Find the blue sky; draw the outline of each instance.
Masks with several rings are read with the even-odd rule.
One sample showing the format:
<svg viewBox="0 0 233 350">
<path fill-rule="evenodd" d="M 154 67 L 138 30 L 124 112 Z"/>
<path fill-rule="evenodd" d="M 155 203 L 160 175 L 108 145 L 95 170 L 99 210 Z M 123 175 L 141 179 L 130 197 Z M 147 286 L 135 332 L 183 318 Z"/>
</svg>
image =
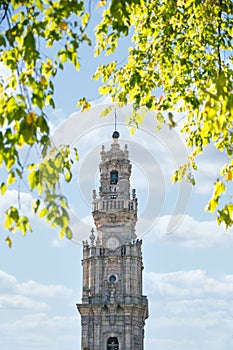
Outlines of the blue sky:
<svg viewBox="0 0 233 350">
<path fill-rule="evenodd" d="M 193 188 L 186 184 L 172 185 L 170 179 L 175 168 L 186 159 L 186 151 L 178 132 L 164 128 L 160 133 L 156 134 L 152 115 L 148 115 L 142 128 L 130 137 L 124 122 L 131 108 L 117 109 L 121 145 L 128 144 L 130 158 L 133 165 L 132 188 L 136 188 L 139 205 L 139 218 L 137 226 L 137 233 L 143 240 L 144 274 L 144 293 L 149 299 L 149 318 L 146 322 L 145 335 L 145 350 L 153 349 L 168 350 L 195 350 L 199 348 L 205 350 L 231 350 L 233 345 L 233 299 L 233 231 L 225 232 L 223 228 L 217 226 L 213 215 L 205 212 L 204 208 L 211 193 L 211 187 L 217 176 L 217 170 L 225 160 L 224 155 L 218 155 L 210 146 L 198 162 L 197 186 Z M 114 119 L 113 114 L 106 118 L 100 117 L 101 110 L 107 106 L 108 100 L 98 98 L 98 84 L 90 79 L 98 61 L 92 60 L 92 48 L 83 48 L 80 53 L 83 70 L 78 74 L 68 65 L 56 80 L 56 110 L 49 113 L 54 143 L 67 142 L 78 148 L 81 159 L 74 168 L 74 175 L 71 185 L 62 184 L 61 189 L 68 197 L 72 208 L 72 222 L 75 234 L 73 241 L 59 240 L 57 232 L 52 230 L 43 222 L 34 217 L 30 209 L 33 195 L 22 187 L 21 200 L 23 211 L 29 215 L 33 223 L 33 233 L 25 237 L 15 235 L 11 251 L 4 244 L 4 228 L 1 236 L 0 275 L 0 347 L 6 350 L 45 350 L 67 350 L 80 349 L 80 319 L 75 304 L 80 302 L 82 274 L 81 268 L 82 250 L 81 241 L 89 237 L 92 225 L 91 210 L 92 189 L 98 189 L 98 172 L 99 154 L 102 145 L 110 146 Z M 17 190 L 13 189 L 0 199 L 0 221 L 3 228 L 3 214 L 8 205 L 17 201 Z M 79 113 L 75 105 L 79 98 L 88 96 L 93 102 L 93 108 L 88 113 Z M 119 58 L 124 59 L 126 41 L 122 49 L 118 51 Z"/>
</svg>

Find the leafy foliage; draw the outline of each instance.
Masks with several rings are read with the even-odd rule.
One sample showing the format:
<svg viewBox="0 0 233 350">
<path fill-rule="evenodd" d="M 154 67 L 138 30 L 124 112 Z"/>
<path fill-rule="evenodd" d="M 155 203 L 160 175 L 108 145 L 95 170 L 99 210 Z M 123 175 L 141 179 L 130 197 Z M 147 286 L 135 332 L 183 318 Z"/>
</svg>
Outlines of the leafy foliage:
<svg viewBox="0 0 233 350">
<path fill-rule="evenodd" d="M 186 164 L 176 171 L 173 178 L 174 182 L 182 180 L 184 176 L 194 184 L 194 179 L 190 171 L 197 169 L 195 161 L 197 155 L 201 154 L 207 145 L 212 144 L 220 152 L 224 152 L 229 160 L 220 171 L 219 175 L 221 179 L 216 182 L 212 198 L 207 206 L 208 210 L 213 211 L 220 207 L 220 199 L 228 190 L 227 183 L 232 182 L 233 124 L 233 58 L 232 54 L 233 44 L 233 4 L 231 0 L 137 0 L 133 1 L 125 0 L 116 1 L 112 0 L 108 7 L 103 13 L 103 19 L 96 29 L 96 56 L 104 52 L 108 55 L 114 52 L 121 37 L 129 35 L 131 28 L 132 32 L 131 38 L 132 44 L 129 48 L 126 63 L 120 66 L 114 61 L 98 67 L 94 79 L 102 79 L 103 84 L 99 91 L 102 95 L 111 95 L 113 101 L 122 104 L 132 103 L 134 110 L 129 122 L 135 125 L 141 124 L 143 120 L 137 111 L 142 107 L 153 112 L 159 128 L 164 122 L 173 128 L 177 123 L 174 116 L 174 112 L 182 113 L 182 131 L 186 136 L 186 146 L 191 149 L 189 158 Z M 219 223 L 224 222 L 227 228 L 233 223 L 233 206 L 230 200 L 223 208 L 218 210 L 217 219 Z"/>
<path fill-rule="evenodd" d="M 47 151 L 50 145 L 50 132 L 47 117 L 45 111 L 46 106 L 56 107 L 53 99 L 54 91 L 53 81 L 59 70 L 63 69 L 65 62 L 70 61 L 76 69 L 79 69 L 78 51 L 80 44 L 85 42 L 91 44 L 85 30 L 90 16 L 85 10 L 83 1 L 72 0 L 66 1 L 38 0 L 34 1 L 30 0 L 21 1 L 17 0 L 5 1 L 0 2 L 0 19 L 1 23 L 0 44 L 0 63 L 8 72 L 8 81 L 0 80 L 0 166 L 6 168 L 8 175 L 6 181 L 2 182 L 0 189 L 2 196 L 15 181 L 20 182 L 28 174 L 28 185 L 32 191 L 36 190 L 37 199 L 33 205 L 35 211 L 40 217 L 45 216 L 47 221 L 60 229 L 60 236 L 65 235 L 70 238 L 72 234 L 69 225 L 69 219 L 66 198 L 56 193 L 60 177 L 64 175 L 66 181 L 70 181 L 72 161 L 69 156 L 70 148 L 64 146 L 46 156 Z M 20 214 L 20 209 L 12 206 L 5 212 L 5 226 L 12 234 L 19 230 L 24 234 L 31 229 L 28 219 Z M 31 165 L 28 156 L 32 147 L 36 147 L 38 153 L 44 158 L 39 164 Z M 5 241 L 11 247 L 12 243 L 10 235 Z"/>
<path fill-rule="evenodd" d="M 45 157 L 41 163 L 37 164 L 31 164 L 27 167 L 31 170 L 28 176 L 28 182 L 31 190 L 36 190 L 39 197 L 44 200 L 36 199 L 33 203 L 33 208 L 39 217 L 46 217 L 47 222 L 50 222 L 52 227 L 60 227 L 60 239 L 66 234 L 67 238 L 72 238 L 72 233 L 69 227 L 69 217 L 67 209 L 68 205 L 66 198 L 62 195 L 58 193 L 57 185 L 61 176 L 63 176 L 68 183 L 72 177 L 71 167 L 73 162 L 70 158 L 70 151 L 69 146 L 62 146 L 58 149 L 52 149 L 49 155 Z"/>
<path fill-rule="evenodd" d="M 121 105 L 133 103 L 133 112 L 126 122 L 131 126 L 130 133 L 133 134 L 136 128 L 143 123 L 145 116 L 141 113 L 141 109 L 154 111 L 158 130 L 164 122 L 172 128 L 178 124 L 174 112 L 183 113 L 182 131 L 186 136 L 186 143 L 190 150 L 190 155 L 186 163 L 176 171 L 173 178 L 174 182 L 180 181 L 185 177 L 194 184 L 195 181 L 190 171 L 198 169 L 195 160 L 208 144 L 213 144 L 218 151 L 226 154 L 228 160 L 219 173 L 212 196 L 207 206 L 207 210 L 212 211 L 218 210 L 217 221 L 222 222 L 228 227 L 233 224 L 233 204 L 227 200 L 222 206 L 222 198 L 227 196 L 233 177 L 233 132 L 232 128 L 233 116 L 233 72 L 232 68 L 233 4 L 231 0 L 100 0 L 96 6 L 104 9 L 102 22 L 96 27 L 96 37 L 97 41 L 95 55 L 99 55 L 103 52 L 107 55 L 114 53 L 122 36 L 129 36 L 132 41 L 125 64 L 113 61 L 98 67 L 94 79 L 102 79 L 103 84 L 98 91 L 104 95 L 111 95 L 113 100 Z M 36 198 L 32 207 L 39 217 L 43 217 L 54 227 L 58 227 L 61 237 L 65 235 L 70 238 L 72 234 L 69 226 L 68 203 L 58 190 L 60 177 L 64 177 L 65 181 L 70 182 L 72 162 L 69 146 L 62 146 L 57 149 L 50 149 L 50 132 L 46 112 L 46 107 L 54 108 L 54 79 L 66 62 L 70 62 L 78 71 L 80 67 L 78 55 L 80 44 L 84 43 L 91 44 L 86 32 L 89 16 L 82 0 L 2 0 L 0 4 L 0 63 L 8 72 L 7 81 L 0 78 L 0 166 L 7 171 L 7 178 L 0 183 L 0 191 L 3 196 L 10 187 L 24 180 Z M 12 234 L 19 230 L 24 234 L 32 230 L 28 218 L 22 215 L 19 204 L 9 208 L 5 214 L 5 227 L 10 231 L 5 243 L 12 247 Z M 28 157 L 34 147 L 43 160 L 37 164 L 31 164 Z M 88 109 L 91 104 L 84 98 L 79 102 L 83 109 Z M 78 160 L 78 154 L 75 149 L 75 159 Z"/>
</svg>

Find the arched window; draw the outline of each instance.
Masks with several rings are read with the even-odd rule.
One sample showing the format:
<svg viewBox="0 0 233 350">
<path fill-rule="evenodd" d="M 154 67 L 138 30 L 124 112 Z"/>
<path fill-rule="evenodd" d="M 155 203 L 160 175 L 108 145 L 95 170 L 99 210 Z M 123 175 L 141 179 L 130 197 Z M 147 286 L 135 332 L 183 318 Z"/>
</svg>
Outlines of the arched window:
<svg viewBox="0 0 233 350">
<path fill-rule="evenodd" d="M 109 339 L 108 337 L 107 346 L 107 350 L 119 350 L 119 345 L 117 337 L 110 337 Z"/>
<path fill-rule="evenodd" d="M 118 171 L 114 170 L 110 172 L 110 184 L 116 185 L 118 182 Z"/>
</svg>

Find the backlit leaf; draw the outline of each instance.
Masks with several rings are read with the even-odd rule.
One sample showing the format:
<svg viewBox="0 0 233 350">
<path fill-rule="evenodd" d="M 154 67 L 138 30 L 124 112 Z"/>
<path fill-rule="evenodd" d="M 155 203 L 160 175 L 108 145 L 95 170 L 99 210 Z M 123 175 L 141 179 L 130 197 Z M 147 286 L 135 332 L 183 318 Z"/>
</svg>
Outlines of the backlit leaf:
<svg viewBox="0 0 233 350">
<path fill-rule="evenodd" d="M 12 241 L 9 236 L 8 236 L 5 241 L 6 241 L 7 245 L 8 243 L 9 248 L 12 248 Z"/>
</svg>

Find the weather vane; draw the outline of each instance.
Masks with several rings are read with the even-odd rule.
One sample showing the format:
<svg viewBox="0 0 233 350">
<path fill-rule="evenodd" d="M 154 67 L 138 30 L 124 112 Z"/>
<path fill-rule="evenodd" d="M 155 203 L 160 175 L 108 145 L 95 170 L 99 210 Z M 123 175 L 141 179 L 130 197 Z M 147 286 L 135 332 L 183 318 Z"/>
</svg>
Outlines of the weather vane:
<svg viewBox="0 0 233 350">
<path fill-rule="evenodd" d="M 120 135 L 118 131 L 117 130 L 117 119 L 116 108 L 114 111 L 115 125 L 115 130 L 112 135 L 112 136 L 115 141 L 116 143 Z"/>
<path fill-rule="evenodd" d="M 115 124 L 115 132 L 116 130 L 117 122 L 117 118 L 116 109 L 114 110 Z"/>
</svg>

